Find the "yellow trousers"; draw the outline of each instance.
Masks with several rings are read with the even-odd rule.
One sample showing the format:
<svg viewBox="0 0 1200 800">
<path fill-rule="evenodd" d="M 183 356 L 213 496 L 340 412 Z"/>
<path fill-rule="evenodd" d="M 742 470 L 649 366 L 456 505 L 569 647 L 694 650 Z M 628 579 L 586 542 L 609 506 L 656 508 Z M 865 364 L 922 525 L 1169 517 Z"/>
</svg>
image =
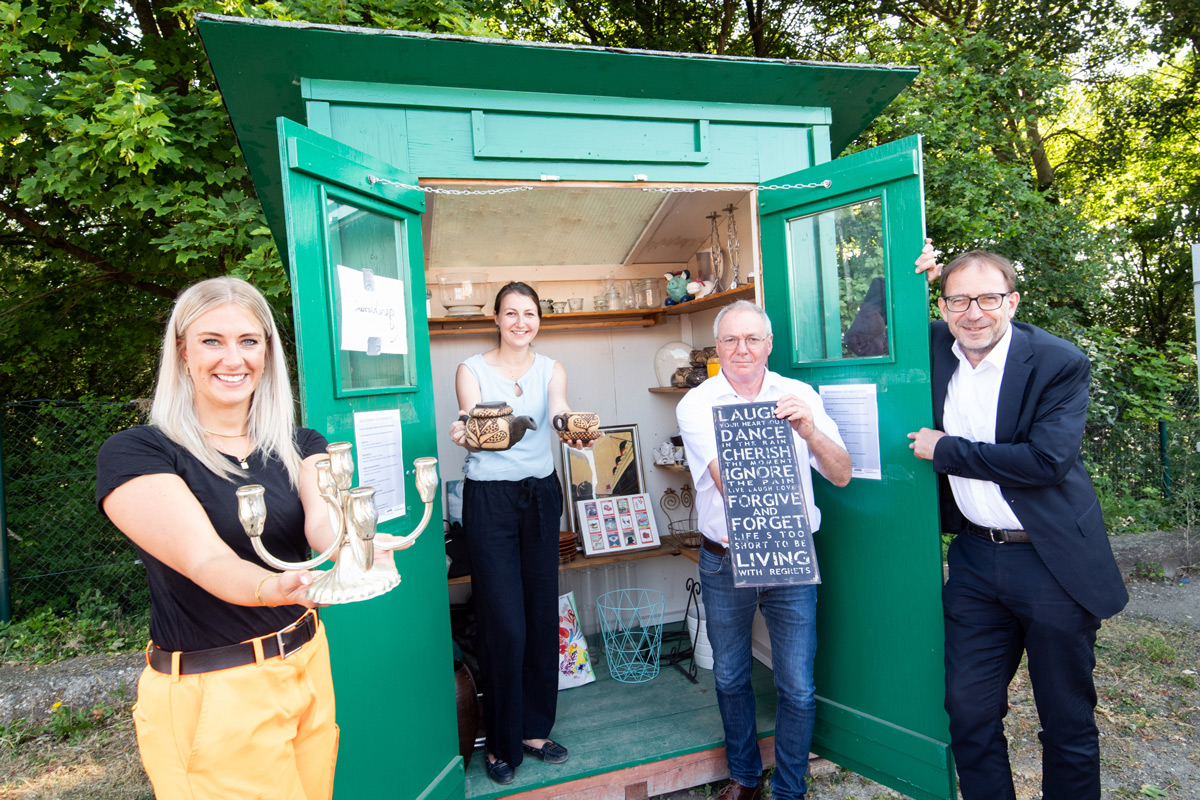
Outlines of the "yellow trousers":
<svg viewBox="0 0 1200 800">
<path fill-rule="evenodd" d="M 140 678 L 134 716 L 141 758 L 159 800 L 327 800 L 332 794 L 338 740 L 328 644 L 322 624 L 315 637 L 286 659 L 275 657 L 235 668 L 191 675 L 167 675 L 147 666 Z"/>
</svg>

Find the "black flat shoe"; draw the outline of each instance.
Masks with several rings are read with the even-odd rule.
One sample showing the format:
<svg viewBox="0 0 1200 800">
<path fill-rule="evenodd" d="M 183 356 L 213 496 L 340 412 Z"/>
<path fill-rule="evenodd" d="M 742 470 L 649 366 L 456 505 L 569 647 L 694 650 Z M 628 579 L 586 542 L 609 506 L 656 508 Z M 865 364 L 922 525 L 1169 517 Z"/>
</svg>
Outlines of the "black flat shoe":
<svg viewBox="0 0 1200 800">
<path fill-rule="evenodd" d="M 515 769 L 502 759 L 486 762 L 486 771 L 488 776 L 495 782 L 499 784 L 507 784 L 512 783 L 515 777 Z"/>
<path fill-rule="evenodd" d="M 558 764 L 565 762 L 568 758 L 568 750 L 564 746 L 548 739 L 539 749 L 528 744 L 522 743 L 523 750 L 547 763 Z"/>
</svg>

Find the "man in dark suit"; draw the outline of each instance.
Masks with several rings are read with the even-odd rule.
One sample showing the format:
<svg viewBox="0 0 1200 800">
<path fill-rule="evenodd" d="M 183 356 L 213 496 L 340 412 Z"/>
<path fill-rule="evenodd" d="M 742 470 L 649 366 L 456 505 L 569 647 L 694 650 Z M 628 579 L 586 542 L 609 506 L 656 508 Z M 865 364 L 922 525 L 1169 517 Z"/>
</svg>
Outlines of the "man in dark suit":
<svg viewBox="0 0 1200 800">
<path fill-rule="evenodd" d="M 1075 346 L 1034 326 L 1012 320 L 1019 302 L 1013 269 L 1007 258 L 974 250 L 955 259 L 943 270 L 939 305 L 944 321 L 931 324 L 931 352 L 935 427 L 908 434 L 915 457 L 931 461 L 938 476 L 942 528 L 957 535 L 948 552 L 949 575 L 944 591 L 946 698 L 952 745 L 964 800 L 1000 800 L 1015 798 L 1003 727 L 1009 684 L 1025 651 L 1042 731 L 1044 800 L 1100 800 L 1098 732 L 1095 723 L 1094 640 L 1101 621 L 1121 611 L 1128 598 L 1107 538 L 1099 504 L 1080 453 L 1088 400 L 1090 361 Z M 932 249 L 927 247 L 917 270 L 934 268 Z"/>
</svg>

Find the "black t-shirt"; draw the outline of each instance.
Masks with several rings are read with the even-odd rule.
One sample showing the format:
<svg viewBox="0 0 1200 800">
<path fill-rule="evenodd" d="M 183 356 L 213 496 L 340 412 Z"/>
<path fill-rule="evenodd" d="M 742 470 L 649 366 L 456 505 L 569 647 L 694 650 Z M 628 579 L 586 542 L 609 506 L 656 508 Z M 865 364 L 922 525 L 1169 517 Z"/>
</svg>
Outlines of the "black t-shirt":
<svg viewBox="0 0 1200 800">
<path fill-rule="evenodd" d="M 286 469 L 278 459 L 264 459 L 259 451 L 251 455 L 243 479 L 231 481 L 214 473 L 155 426 L 139 426 L 119 432 L 108 439 L 97 455 L 97 501 L 100 506 L 109 493 L 130 480 L 150 473 L 179 475 L 201 504 L 220 538 L 245 560 L 264 566 L 239 520 L 236 491 L 242 484 L 264 485 L 267 514 L 262 539 L 268 551 L 277 558 L 294 562 L 308 559 L 310 551 L 304 533 L 304 513 L 297 491 L 290 486 Z M 150 631 L 154 644 L 166 650 L 194 651 L 245 641 L 283 628 L 304 614 L 303 606 L 261 607 L 236 606 L 219 599 L 138 547 L 147 571 L 152 605 Z M 296 429 L 296 441 L 301 458 L 324 452 L 328 442 L 319 433 L 305 428 Z M 146 514 L 156 514 L 155 508 L 146 508 Z"/>
</svg>

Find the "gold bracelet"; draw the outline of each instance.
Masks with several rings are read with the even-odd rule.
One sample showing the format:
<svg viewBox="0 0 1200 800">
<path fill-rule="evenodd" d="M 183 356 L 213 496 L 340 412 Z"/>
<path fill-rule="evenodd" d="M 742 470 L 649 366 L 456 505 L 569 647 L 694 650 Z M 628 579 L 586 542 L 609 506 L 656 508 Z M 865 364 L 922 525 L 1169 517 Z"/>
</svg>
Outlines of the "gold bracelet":
<svg viewBox="0 0 1200 800">
<path fill-rule="evenodd" d="M 277 577 L 279 573 L 270 573 L 259 581 L 255 590 L 255 597 L 261 606 L 272 608 L 277 606 L 275 606 L 268 604 L 264 601 L 261 595 L 261 591 L 266 581 L 273 577 Z"/>
</svg>

